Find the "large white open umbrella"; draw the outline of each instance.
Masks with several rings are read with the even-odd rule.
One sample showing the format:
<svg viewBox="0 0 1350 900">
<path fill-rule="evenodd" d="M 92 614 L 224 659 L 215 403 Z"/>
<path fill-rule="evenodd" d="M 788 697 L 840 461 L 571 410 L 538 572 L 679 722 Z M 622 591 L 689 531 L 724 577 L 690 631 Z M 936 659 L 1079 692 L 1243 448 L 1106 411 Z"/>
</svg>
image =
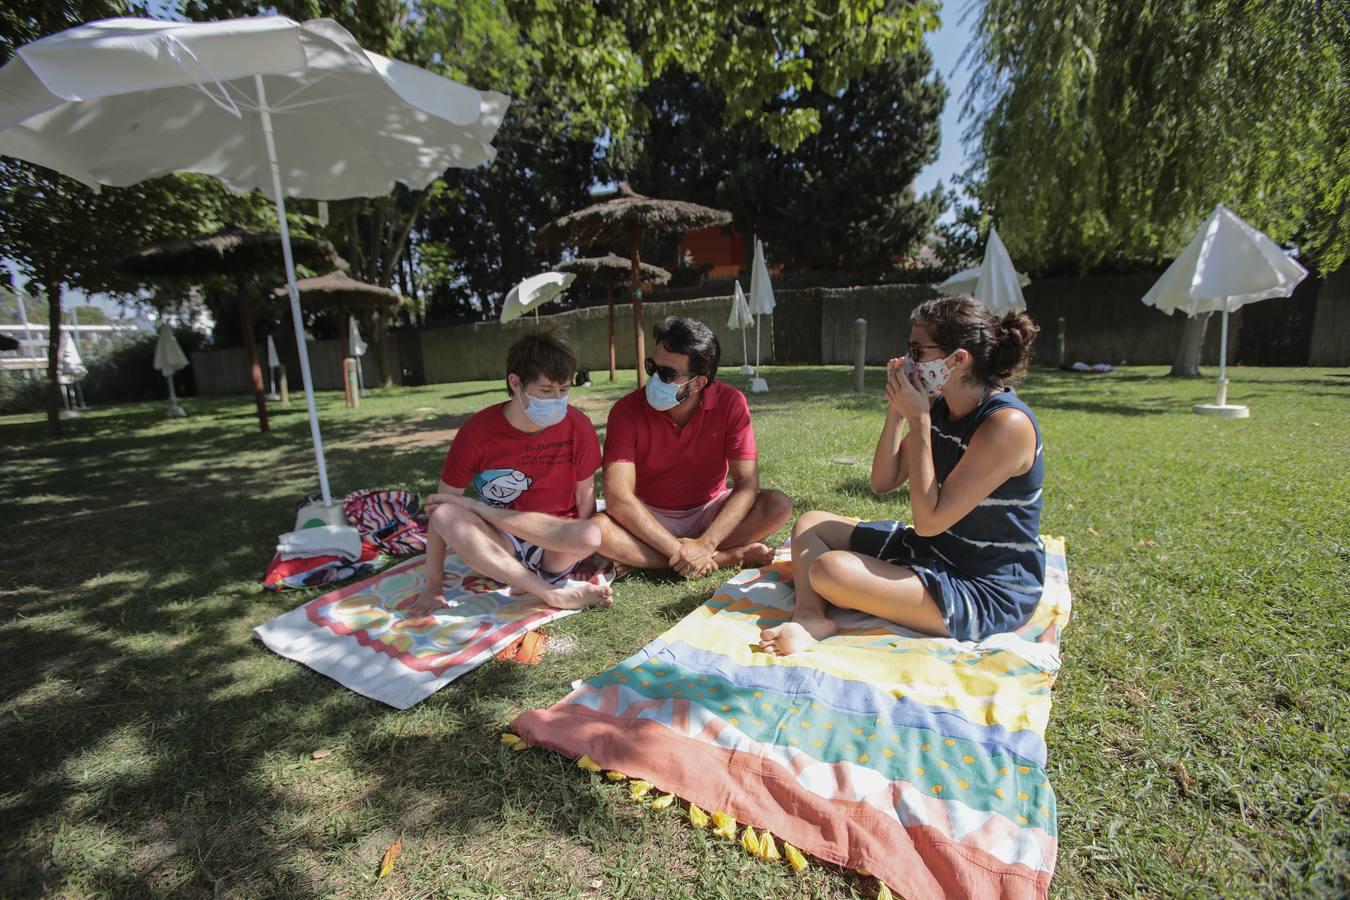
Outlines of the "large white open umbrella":
<svg viewBox="0 0 1350 900">
<path fill-rule="evenodd" d="M 760 355 L 760 317 L 773 314 L 776 305 L 761 240 L 755 238 L 754 252 L 751 276 L 751 288 L 748 302 L 751 313 L 756 317 L 756 353 L 755 376 L 752 380 L 750 388 L 753 393 L 768 392 L 767 382 L 759 375 Z"/>
<path fill-rule="evenodd" d="M 748 361 L 747 330 L 756 322 L 750 311 L 748 301 L 737 279 L 734 283 L 733 300 L 727 324 L 729 328 L 740 331 L 742 335 L 743 350 L 741 374 L 750 374 L 753 370 Z"/>
<path fill-rule="evenodd" d="M 574 273 L 565 273 L 550 271 L 528 277 L 511 289 L 504 301 L 500 318 L 501 323 L 507 323 L 530 311 L 534 311 L 536 315 L 539 307 L 556 298 L 572 284 L 576 277 Z"/>
<path fill-rule="evenodd" d="M 189 365 L 187 358 L 177 341 L 169 324 L 165 323 L 160 327 L 153 358 L 153 367 L 163 375 L 168 382 L 170 406 L 167 414 L 171 417 L 181 417 L 187 415 L 178 402 L 173 379 L 174 374 Z"/>
<path fill-rule="evenodd" d="M 1290 296 L 1308 271 L 1264 234 L 1237 216 L 1223 204 L 1218 204 L 1192 240 L 1145 295 L 1142 302 L 1169 314 L 1179 310 L 1190 316 L 1219 311 L 1223 314 L 1216 404 L 1195 404 L 1194 412 L 1232 418 L 1243 418 L 1249 415 L 1248 407 L 1228 404 L 1226 371 L 1228 314 L 1244 305 L 1266 299 Z"/>
<path fill-rule="evenodd" d="M 491 142 L 510 101 L 505 95 L 479 91 L 361 48 L 349 32 L 329 19 L 299 23 L 279 15 L 204 23 L 187 23 L 126 18 L 84 24 L 25 45 L 0 72 L 0 152 L 55 169 L 86 184 L 122 186 L 175 171 L 211 174 L 239 192 L 260 190 L 276 203 L 292 313 L 323 502 L 332 507 L 285 212 L 285 196 L 328 200 L 388 194 L 397 182 L 421 190 L 448 167 L 471 167 L 493 160 Z"/>
<path fill-rule="evenodd" d="M 981 265 L 957 273 L 935 287 L 939 293 L 952 296 L 968 294 L 983 302 L 994 314 L 1002 315 L 1014 310 L 1025 310 L 1026 304 L 1020 288 L 1030 284 L 1030 279 L 1024 274 L 1017 272 L 1005 246 L 995 228 L 991 226 L 986 245 L 986 251 Z"/>
</svg>

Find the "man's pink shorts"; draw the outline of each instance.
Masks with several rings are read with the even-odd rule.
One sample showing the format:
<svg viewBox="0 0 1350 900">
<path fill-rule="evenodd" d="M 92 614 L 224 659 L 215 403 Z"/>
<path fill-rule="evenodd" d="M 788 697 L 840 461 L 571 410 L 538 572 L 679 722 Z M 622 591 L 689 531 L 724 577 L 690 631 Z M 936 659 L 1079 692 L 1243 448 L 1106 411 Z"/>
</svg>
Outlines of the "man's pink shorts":
<svg viewBox="0 0 1350 900">
<path fill-rule="evenodd" d="M 648 507 L 649 512 L 676 538 L 695 538 L 701 536 L 714 520 L 731 494 L 729 487 L 703 505 L 684 510 L 673 510 Z"/>
</svg>

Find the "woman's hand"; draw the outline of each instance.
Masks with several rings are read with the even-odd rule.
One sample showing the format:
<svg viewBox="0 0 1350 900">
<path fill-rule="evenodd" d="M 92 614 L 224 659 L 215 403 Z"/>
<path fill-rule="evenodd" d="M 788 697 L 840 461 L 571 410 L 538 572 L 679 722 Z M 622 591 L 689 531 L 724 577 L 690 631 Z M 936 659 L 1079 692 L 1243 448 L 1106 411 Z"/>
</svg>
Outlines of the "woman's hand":
<svg viewBox="0 0 1350 900">
<path fill-rule="evenodd" d="M 888 402 L 888 408 L 908 421 L 912 421 L 928 414 L 930 407 L 929 400 L 917 388 L 911 379 L 905 376 L 902 358 L 889 360 L 887 367 L 887 380 L 886 391 Z"/>
</svg>

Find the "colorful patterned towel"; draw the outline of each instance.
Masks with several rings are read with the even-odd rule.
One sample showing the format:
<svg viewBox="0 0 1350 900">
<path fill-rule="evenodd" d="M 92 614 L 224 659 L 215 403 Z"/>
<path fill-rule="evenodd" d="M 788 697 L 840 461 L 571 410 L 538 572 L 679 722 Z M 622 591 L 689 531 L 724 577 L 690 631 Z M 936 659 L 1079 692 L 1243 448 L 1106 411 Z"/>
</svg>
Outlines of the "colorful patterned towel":
<svg viewBox="0 0 1350 900">
<path fill-rule="evenodd" d="M 447 554 L 443 595 L 449 606 L 434 615 L 417 619 L 405 618 L 395 607 L 420 593 L 424 582 L 424 556 L 412 558 L 375 576 L 321 596 L 256 628 L 253 633 L 272 651 L 302 663 L 361 694 L 402 710 L 417 704 L 448 683 L 480 665 L 524 633 L 577 611 L 551 609 L 531 595 L 513 594 L 506 586 L 471 571 L 458 556 Z M 610 570 L 585 563 L 573 576 L 599 583 L 610 580 Z"/>
<path fill-rule="evenodd" d="M 574 757 L 584 754 L 600 765 L 652 783 L 710 811 L 725 811 L 828 862 L 871 873 L 907 897 L 1045 897 L 1057 854 L 1056 803 L 1047 777 L 1045 733 L 1058 661 L 1058 640 L 1071 606 L 1063 540 L 1046 538 L 1048 579 L 1045 596 L 1028 626 L 977 644 L 925 637 L 865 615 L 836 611 L 841 634 L 802 654 L 780 659 L 757 651 L 759 630 L 790 618 L 793 602 L 790 560 L 741 573 L 685 619 L 621 664 L 581 684 L 553 708 L 523 713 L 513 729 L 528 742 Z"/>
</svg>

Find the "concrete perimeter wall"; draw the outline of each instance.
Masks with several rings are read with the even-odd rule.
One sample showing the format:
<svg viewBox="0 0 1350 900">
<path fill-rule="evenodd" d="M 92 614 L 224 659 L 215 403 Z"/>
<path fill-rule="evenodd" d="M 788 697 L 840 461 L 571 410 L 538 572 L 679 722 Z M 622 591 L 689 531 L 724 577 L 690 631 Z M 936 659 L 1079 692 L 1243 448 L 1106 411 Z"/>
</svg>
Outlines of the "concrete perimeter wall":
<svg viewBox="0 0 1350 900">
<path fill-rule="evenodd" d="M 1181 314 L 1167 316 L 1140 303 L 1154 277 L 1128 275 L 1040 279 L 1024 289 L 1029 312 L 1042 329 L 1035 351 L 1037 365 L 1057 365 L 1059 320 L 1064 319 L 1064 362 L 1170 365 L 1186 322 Z M 807 288 L 778 290 L 776 314 L 762 323 L 760 357 L 765 364 L 851 364 L 853 323 L 858 317 L 868 320 L 867 363 L 880 364 L 904 352 L 912 309 L 936 294 L 930 286 L 897 284 L 843 288 Z M 388 337 L 390 369 L 397 384 L 417 384 L 503 378 L 506 350 L 522 334 L 542 324 L 560 329 L 578 354 L 581 368 L 597 373 L 608 369 L 608 320 L 606 307 L 592 307 L 503 324 L 487 322 L 394 333 Z M 1290 335 L 1267 334 L 1266 319 L 1303 319 L 1310 323 L 1292 341 L 1299 346 L 1280 346 L 1280 361 L 1320 366 L 1350 366 L 1350 267 L 1345 267 L 1322 280 L 1308 279 L 1289 300 L 1270 300 L 1230 316 L 1229 363 L 1243 362 L 1244 350 L 1253 363 L 1271 358 L 1267 344 L 1276 336 L 1288 345 Z M 724 368 L 738 367 L 744 360 L 742 334 L 727 327 L 731 296 L 643 303 L 643 321 L 649 354 L 654 324 L 667 315 L 682 315 L 706 322 L 720 338 Z M 200 394 L 244 393 L 249 390 L 247 365 L 242 347 L 192 354 L 196 383 Z M 342 388 L 338 340 L 309 343 L 313 379 L 320 390 Z M 636 367 L 631 305 L 616 302 L 614 323 L 617 367 L 624 370 Z M 293 392 L 300 389 L 298 358 L 291 339 L 277 341 Z M 1217 316 L 1208 328 L 1202 362 L 1210 366 L 1218 361 L 1220 330 Z M 368 386 L 378 385 L 378 365 L 373 347 L 362 363 Z M 755 359 L 755 331 L 746 334 L 749 360 Z M 1249 310 L 1254 319 L 1244 335 L 1243 314 Z"/>
</svg>

